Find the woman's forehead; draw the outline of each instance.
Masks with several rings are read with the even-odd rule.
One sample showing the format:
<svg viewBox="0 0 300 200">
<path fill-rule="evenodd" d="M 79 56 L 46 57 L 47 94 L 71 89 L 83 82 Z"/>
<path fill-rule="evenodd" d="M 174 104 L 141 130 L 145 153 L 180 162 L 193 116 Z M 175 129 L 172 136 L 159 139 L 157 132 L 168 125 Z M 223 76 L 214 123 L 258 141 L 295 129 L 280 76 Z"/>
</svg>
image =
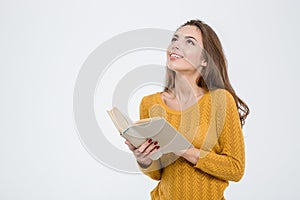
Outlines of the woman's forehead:
<svg viewBox="0 0 300 200">
<path fill-rule="evenodd" d="M 185 25 L 187 26 L 184 26 L 178 29 L 174 34 L 175 35 L 179 36 L 179 37 L 183 36 L 183 37 L 187 36 L 191 36 L 195 38 L 199 41 L 202 41 L 202 36 L 201 32 L 198 27 L 189 25 Z"/>
</svg>

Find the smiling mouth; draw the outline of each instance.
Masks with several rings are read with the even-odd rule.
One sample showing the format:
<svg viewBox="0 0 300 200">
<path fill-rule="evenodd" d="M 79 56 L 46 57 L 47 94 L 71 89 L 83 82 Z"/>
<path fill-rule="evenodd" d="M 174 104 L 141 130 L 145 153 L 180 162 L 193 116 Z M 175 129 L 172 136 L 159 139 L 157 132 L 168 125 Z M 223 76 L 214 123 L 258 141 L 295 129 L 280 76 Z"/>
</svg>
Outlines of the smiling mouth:
<svg viewBox="0 0 300 200">
<path fill-rule="evenodd" d="M 175 53 L 170 53 L 170 58 L 171 60 L 180 59 L 184 57 L 180 55 Z"/>
</svg>

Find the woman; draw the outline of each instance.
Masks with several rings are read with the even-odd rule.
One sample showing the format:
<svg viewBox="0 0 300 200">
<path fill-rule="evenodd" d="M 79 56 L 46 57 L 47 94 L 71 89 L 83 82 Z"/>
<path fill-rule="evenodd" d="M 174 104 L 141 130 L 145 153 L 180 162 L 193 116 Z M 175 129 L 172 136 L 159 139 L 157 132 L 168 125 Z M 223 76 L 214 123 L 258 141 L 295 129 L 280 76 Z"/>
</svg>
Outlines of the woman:
<svg viewBox="0 0 300 200">
<path fill-rule="evenodd" d="M 135 156 L 142 172 L 159 182 L 155 189 L 151 192 L 151 199 L 181 200 L 202 199 L 224 199 L 224 192 L 230 181 L 238 181 L 243 177 L 245 164 L 244 143 L 242 132 L 242 127 L 249 112 L 249 108 L 235 93 L 229 81 L 227 73 L 227 65 L 221 44 L 215 32 L 206 24 L 199 20 L 191 20 L 179 27 L 175 33 L 167 50 L 167 72 L 165 91 L 145 96 L 140 103 L 140 119 L 158 116 L 164 117 L 171 124 L 192 143 L 194 147 L 183 151 L 166 154 L 157 160 L 151 160 L 149 156 L 158 151 L 160 147 L 157 141 L 148 140 L 138 148 L 133 147 L 127 140 L 126 143 Z"/>
</svg>

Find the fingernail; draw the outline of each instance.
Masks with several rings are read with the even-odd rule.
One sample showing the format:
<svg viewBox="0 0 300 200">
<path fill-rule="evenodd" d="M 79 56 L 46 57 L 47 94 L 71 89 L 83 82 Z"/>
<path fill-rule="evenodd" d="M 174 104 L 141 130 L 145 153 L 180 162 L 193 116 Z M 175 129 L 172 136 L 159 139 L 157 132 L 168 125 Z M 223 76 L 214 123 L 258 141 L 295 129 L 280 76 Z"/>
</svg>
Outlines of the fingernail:
<svg viewBox="0 0 300 200">
<path fill-rule="evenodd" d="M 160 147 L 161 146 L 157 146 L 156 149 L 159 149 Z"/>
<path fill-rule="evenodd" d="M 148 143 L 151 143 L 152 141 L 152 139 L 150 139 L 149 138 Z"/>
<path fill-rule="evenodd" d="M 154 145 L 157 145 L 159 143 L 156 141 L 155 140 Z"/>
</svg>

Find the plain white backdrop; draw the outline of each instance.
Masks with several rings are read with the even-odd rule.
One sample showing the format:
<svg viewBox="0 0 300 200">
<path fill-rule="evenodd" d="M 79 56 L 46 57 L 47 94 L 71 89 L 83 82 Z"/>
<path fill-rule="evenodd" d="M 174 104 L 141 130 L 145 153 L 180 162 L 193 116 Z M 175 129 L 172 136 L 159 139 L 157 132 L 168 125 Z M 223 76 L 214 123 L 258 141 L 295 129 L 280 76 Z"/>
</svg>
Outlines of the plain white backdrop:
<svg viewBox="0 0 300 200">
<path fill-rule="evenodd" d="M 7 1 L 1 0 L 0 5 L 0 84 L 1 91 L 0 111 L 0 199 L 7 200 L 70 199 L 77 200 L 86 199 L 90 200 L 103 199 L 149 199 L 149 193 L 157 183 L 145 176 L 121 173 L 108 168 L 100 164 L 85 150 L 76 132 L 73 113 L 73 93 L 75 81 L 82 65 L 92 51 L 105 41 L 124 32 L 141 28 L 157 28 L 174 30 L 187 20 L 197 18 L 209 24 L 216 31 L 222 42 L 228 62 L 231 81 L 239 96 L 247 102 L 251 110 L 244 129 L 246 148 L 246 170 L 243 179 L 237 183 L 231 183 L 225 194 L 226 198 L 231 200 L 262 199 L 299 199 L 299 167 L 299 114 L 298 76 L 300 72 L 298 58 L 300 40 L 299 13 L 299 2 L 295 0 L 260 1 L 256 0 L 248 1 L 219 0 L 203 1 L 90 1 L 64 0 L 41 1 L 33 0 L 25 1 L 15 0 Z M 132 100 L 133 117 L 137 117 L 138 101 Z M 138 94 L 153 92 L 148 88 Z"/>
</svg>

